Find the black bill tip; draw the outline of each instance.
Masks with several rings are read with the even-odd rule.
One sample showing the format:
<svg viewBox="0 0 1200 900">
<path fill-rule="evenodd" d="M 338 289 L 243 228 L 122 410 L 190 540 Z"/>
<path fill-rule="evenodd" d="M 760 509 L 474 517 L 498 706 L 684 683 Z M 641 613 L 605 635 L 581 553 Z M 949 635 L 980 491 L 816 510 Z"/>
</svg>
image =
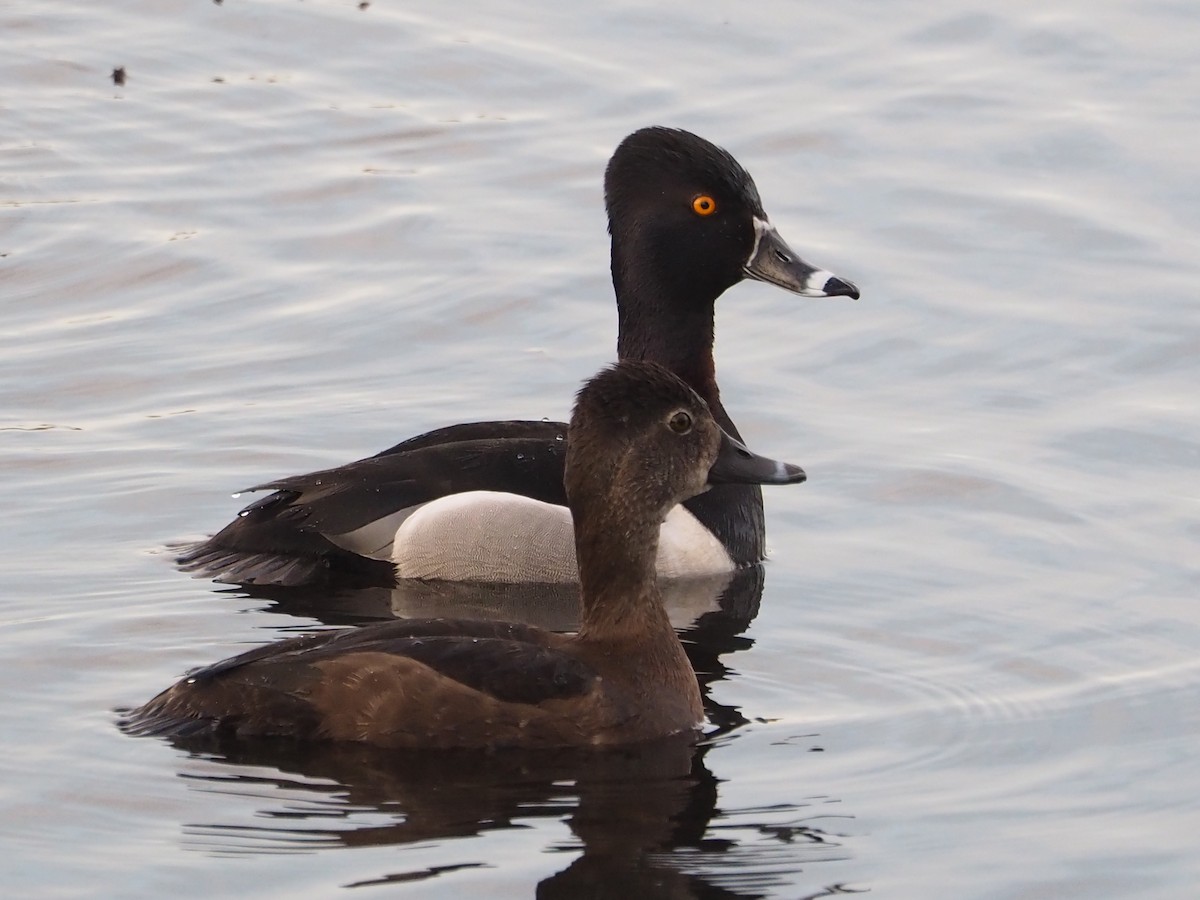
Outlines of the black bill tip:
<svg viewBox="0 0 1200 900">
<path fill-rule="evenodd" d="M 717 458 L 711 466 L 708 476 L 708 483 L 713 485 L 732 483 L 778 485 L 803 483 L 806 479 L 806 474 L 799 466 L 778 461 L 755 454 L 739 441 L 722 430 L 722 440 Z"/>
</svg>

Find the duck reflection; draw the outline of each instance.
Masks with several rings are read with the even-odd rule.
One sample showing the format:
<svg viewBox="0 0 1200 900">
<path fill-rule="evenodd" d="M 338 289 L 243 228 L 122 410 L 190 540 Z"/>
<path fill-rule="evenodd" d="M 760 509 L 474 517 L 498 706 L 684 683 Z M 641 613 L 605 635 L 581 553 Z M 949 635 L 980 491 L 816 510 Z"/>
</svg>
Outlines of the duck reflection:
<svg viewBox="0 0 1200 900">
<path fill-rule="evenodd" d="M 513 621 L 561 632 L 575 631 L 579 624 L 579 584 L 500 583 L 405 580 L 393 588 L 306 588 L 245 585 L 223 589 L 220 593 L 270 602 L 266 611 L 297 617 L 313 618 L 329 625 L 363 624 L 394 618 L 421 618 L 438 616 Z M 763 589 L 764 571 L 760 564 L 725 573 L 659 581 L 671 623 L 682 633 L 699 626 L 732 635 L 744 631 L 757 613 Z"/>
<path fill-rule="evenodd" d="M 468 838 L 495 830 L 527 827 L 532 819 L 565 820 L 573 837 L 550 846 L 549 850 L 576 854 L 568 865 L 538 884 L 538 898 L 718 898 L 759 897 L 770 885 L 795 884 L 796 874 L 814 862 L 846 858 L 837 835 L 809 823 L 829 823 L 819 809 L 785 804 L 747 813 L 762 820 L 718 825 L 720 837 L 711 837 L 714 821 L 733 817 L 718 807 L 718 781 L 705 765 L 704 756 L 721 744 L 682 735 L 670 739 L 608 751 L 386 751 L 363 745 L 179 738 L 171 741 L 194 756 L 184 775 L 196 789 L 248 796 L 258 808 L 250 825 L 198 824 L 188 826 L 185 847 L 219 855 L 297 851 L 344 847 L 395 846 Z M 484 843 L 464 840 L 437 854 L 439 863 L 364 875 L 344 887 L 358 887 L 436 878 L 460 869 L 494 864 Z M 792 823 L 779 826 L 781 815 Z"/>
</svg>

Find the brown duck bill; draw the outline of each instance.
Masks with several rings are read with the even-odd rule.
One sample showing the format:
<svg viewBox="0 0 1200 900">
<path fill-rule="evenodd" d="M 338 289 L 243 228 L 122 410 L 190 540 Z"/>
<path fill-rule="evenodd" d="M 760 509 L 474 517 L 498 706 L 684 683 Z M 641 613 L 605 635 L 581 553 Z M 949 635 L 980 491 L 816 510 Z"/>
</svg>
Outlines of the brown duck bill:
<svg viewBox="0 0 1200 900">
<path fill-rule="evenodd" d="M 768 221 L 756 217 L 754 221 L 755 233 L 755 243 L 748 260 L 743 268 L 744 275 L 752 279 L 772 284 L 806 297 L 822 297 L 845 296 L 858 300 L 860 293 L 855 285 L 827 271 L 811 265 L 803 260 L 783 239 Z"/>
<path fill-rule="evenodd" d="M 752 452 L 743 444 L 722 429 L 722 442 L 716 459 L 709 470 L 708 481 L 710 485 L 739 483 L 746 484 L 796 484 L 806 480 L 806 474 L 800 467 L 761 456 Z"/>
</svg>

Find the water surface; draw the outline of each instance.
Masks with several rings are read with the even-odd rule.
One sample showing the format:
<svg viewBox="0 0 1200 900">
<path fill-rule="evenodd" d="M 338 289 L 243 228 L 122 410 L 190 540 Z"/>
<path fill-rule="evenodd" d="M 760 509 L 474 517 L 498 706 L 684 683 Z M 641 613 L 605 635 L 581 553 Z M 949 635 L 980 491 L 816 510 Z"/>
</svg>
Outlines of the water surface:
<svg viewBox="0 0 1200 900">
<path fill-rule="evenodd" d="M 889 897 L 1190 897 L 1200 876 L 1193 836 L 1200 825 L 1200 612 L 1200 362 L 1197 11 L 1186 3 L 865 4 L 616 3 L 589 10 L 552 4 L 299 0 L 90 4 L 61 0 L 0 10 L 7 51 L 0 60 L 0 456 L 5 474 L 0 655 L 4 742 L 0 882 L 14 897 L 335 895 L 577 897 L 584 883 L 618 896 L 799 898 L 862 890 Z M 862 301 L 803 301 L 754 283 L 737 286 L 719 302 L 717 359 L 725 403 L 755 450 L 803 463 L 811 481 L 766 494 L 772 555 L 761 584 L 732 614 L 702 597 L 688 638 L 708 685 L 713 737 L 698 750 L 653 747 L 608 761 L 523 761 L 449 772 L 354 751 L 294 754 L 277 747 L 189 748 L 119 734 L 112 709 L 141 702 L 189 668 L 294 631 L 385 614 L 393 598 L 276 598 L 223 589 L 174 571 L 164 545 L 215 531 L 239 508 L 229 494 L 250 484 L 367 455 L 427 428 L 475 418 L 565 416 L 578 383 L 613 356 L 615 329 L 599 178 L 608 155 L 624 134 L 646 124 L 682 125 L 726 146 L 753 172 L 773 222 L 813 261 L 859 283 Z"/>
</svg>

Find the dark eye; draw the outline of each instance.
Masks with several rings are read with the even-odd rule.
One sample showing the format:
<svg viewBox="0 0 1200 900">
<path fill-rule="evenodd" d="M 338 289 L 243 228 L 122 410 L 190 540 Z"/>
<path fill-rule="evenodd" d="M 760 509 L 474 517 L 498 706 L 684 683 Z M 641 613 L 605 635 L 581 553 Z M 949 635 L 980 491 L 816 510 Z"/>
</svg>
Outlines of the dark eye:
<svg viewBox="0 0 1200 900">
<path fill-rule="evenodd" d="M 715 213 L 717 209 L 717 204 L 713 197 L 705 194 L 702 194 L 695 197 L 692 202 L 692 208 L 695 213 L 703 217 L 709 216 Z"/>
<path fill-rule="evenodd" d="M 670 419 L 668 423 L 670 429 L 678 434 L 686 434 L 691 430 L 693 422 L 691 415 L 684 411 L 677 411 Z"/>
</svg>

